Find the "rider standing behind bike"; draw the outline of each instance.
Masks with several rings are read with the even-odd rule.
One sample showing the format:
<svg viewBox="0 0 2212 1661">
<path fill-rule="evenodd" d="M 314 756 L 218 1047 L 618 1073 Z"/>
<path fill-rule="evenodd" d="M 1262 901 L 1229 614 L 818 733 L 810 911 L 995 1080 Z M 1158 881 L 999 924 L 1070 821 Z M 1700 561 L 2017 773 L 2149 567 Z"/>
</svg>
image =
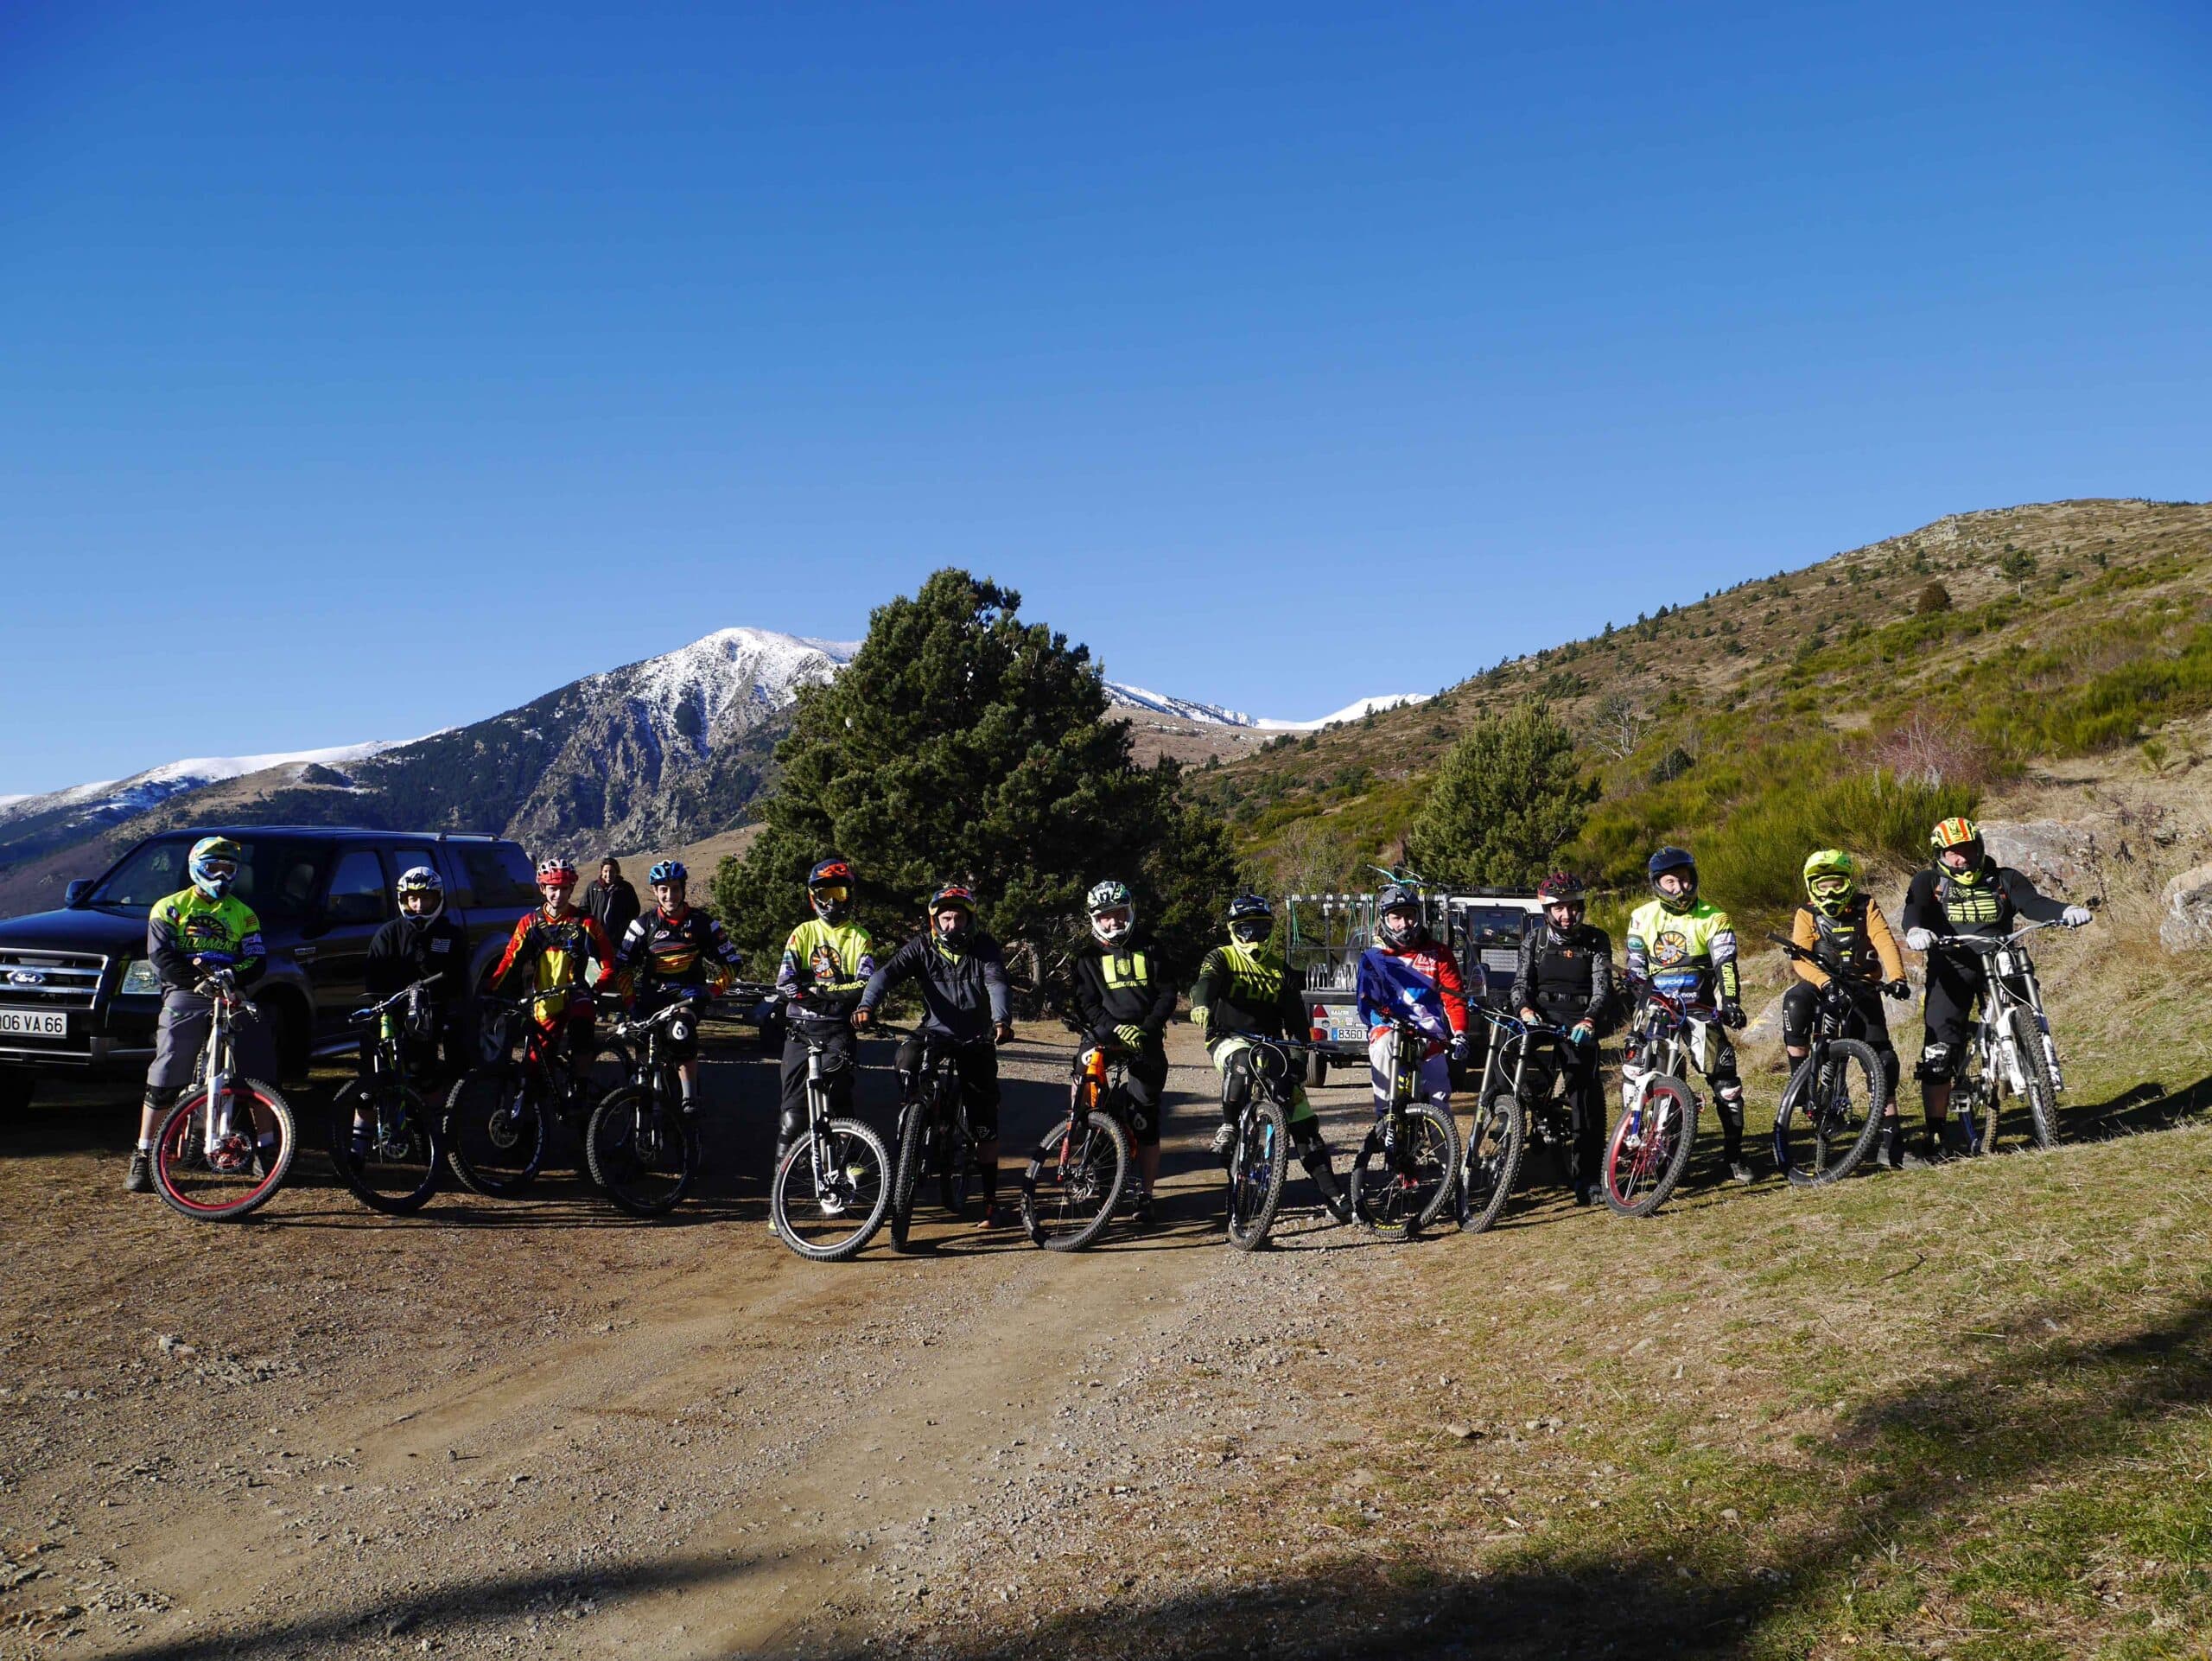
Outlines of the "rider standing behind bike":
<svg viewBox="0 0 2212 1661">
<path fill-rule="evenodd" d="M 834 855 L 815 864 L 807 877 L 808 899 L 814 915 L 791 930 L 784 946 L 774 986 L 786 999 L 787 1021 L 804 1023 L 823 1039 L 831 1113 L 849 1116 L 854 1095 L 853 1039 L 849 1014 L 876 968 L 870 934 L 850 919 L 855 877 L 849 862 Z M 786 1034 L 781 1063 L 779 1119 L 772 1169 L 779 1169 L 791 1147 L 806 1132 L 809 1047 L 796 1029 Z"/>
<path fill-rule="evenodd" d="M 1177 1002 L 1176 983 L 1160 964 L 1148 940 L 1138 935 L 1135 902 L 1127 885 L 1109 878 L 1091 888 L 1085 906 L 1098 951 L 1079 957 L 1074 967 L 1073 998 L 1083 1023 L 1095 1043 L 1117 1047 L 1128 1054 L 1123 1077 L 1138 1158 L 1139 1188 L 1135 1219 L 1141 1228 L 1153 1223 L 1153 1194 L 1158 1174 L 1167 1065 L 1162 1034 Z"/>
<path fill-rule="evenodd" d="M 210 1032 L 213 1001 L 200 987 L 213 976 L 225 975 L 241 990 L 260 979 L 267 964 L 258 917 L 231 891 L 243 856 L 239 844 L 224 837 L 209 837 L 194 843 L 186 862 L 190 886 L 156 902 L 149 912 L 147 954 L 164 989 L 153 1062 L 149 1071 L 139 1136 L 124 1181 L 127 1193 L 152 1191 L 151 1155 L 159 1123 L 198 1074 L 199 1056 Z M 245 1076 L 272 1083 L 277 1078 L 277 1060 L 271 1038 L 260 1021 L 242 1008 L 231 1028 L 236 1068 Z"/>
<path fill-rule="evenodd" d="M 903 1039 L 895 1054 L 903 1103 L 912 1099 L 921 1067 L 925 1039 L 933 1036 L 950 1049 L 978 1161 L 983 1213 L 978 1228 L 995 1226 L 1000 1088 L 995 1043 L 1009 1042 L 1013 1037 L 1008 986 L 999 945 L 978 928 L 973 893 L 963 885 L 948 884 L 930 899 L 925 931 L 905 944 L 870 976 L 853 1016 L 855 1027 L 866 1027 L 890 986 L 916 980 L 923 1003 L 920 1034 Z"/>
<path fill-rule="evenodd" d="M 1387 1109 L 1396 1032 L 1389 1012 L 1370 993 L 1385 987 L 1395 994 L 1416 997 L 1433 993 L 1448 1024 L 1449 1041 L 1433 1034 L 1420 1068 L 1418 1092 L 1446 1113 L 1451 1113 L 1451 1061 L 1465 1061 L 1469 1044 L 1465 983 L 1447 948 L 1429 937 L 1421 896 L 1412 886 L 1393 882 L 1378 894 L 1376 944 L 1363 952 L 1357 977 L 1359 1014 L 1368 1027 L 1370 1074 L 1379 1118 Z"/>
<path fill-rule="evenodd" d="M 687 905 L 688 870 L 679 861 L 664 860 L 651 867 L 648 881 L 656 901 L 655 908 L 632 920 L 613 957 L 617 985 L 626 1003 L 640 1017 L 651 1016 L 678 1001 L 704 1004 L 715 991 L 735 980 L 742 960 L 716 920 Z M 696 1113 L 697 1059 L 697 1012 L 690 1019 L 673 1017 L 667 1029 L 665 1053 L 677 1064 L 682 1111 L 687 1117 Z"/>
<path fill-rule="evenodd" d="M 1958 816 L 1941 821 L 1929 834 L 1933 862 L 1913 876 L 1902 913 L 1907 946 L 1927 954 L 1924 1047 L 1916 1072 L 1923 1085 L 1929 1158 L 1973 1151 L 1976 1129 L 1969 1123 L 1954 1139 L 1948 1130 L 1951 1092 L 1966 1055 L 1971 1012 L 1987 986 L 1985 959 L 1972 950 L 1936 947 L 1938 935 L 1999 937 L 2012 932 L 2018 918 L 2079 927 L 2092 920 L 2089 910 L 2042 894 L 2022 872 L 1999 865 L 1986 853 L 1980 827 L 1972 819 Z"/>
<path fill-rule="evenodd" d="M 1817 961 L 1789 960 L 1797 978 L 1783 995 L 1782 1014 L 1783 1044 L 1793 1068 L 1810 1053 L 1819 990 L 1836 977 L 1853 996 L 1853 1013 L 1843 1036 L 1862 1039 L 1874 1050 L 1882 1066 L 1890 1096 L 1882 1129 L 1882 1155 L 1893 1168 L 1903 1168 L 1904 1156 L 1896 1092 L 1901 1070 L 1880 1002 L 1883 993 L 1901 1000 L 1909 995 L 1901 954 L 1879 905 L 1859 889 L 1860 864 L 1848 851 L 1830 849 L 1814 852 L 1802 868 L 1808 901 L 1794 913 L 1790 937 L 1796 946 L 1814 955 Z"/>
<path fill-rule="evenodd" d="M 406 1066 L 429 1081 L 462 1072 L 475 1061 L 467 1018 L 471 1001 L 468 977 L 469 946 L 464 930 L 445 913 L 442 880 L 429 866 L 416 866 L 404 872 L 395 886 L 399 915 L 382 925 L 370 942 L 363 971 L 369 1002 L 378 1002 L 435 976 L 438 978 L 423 993 L 433 1011 L 434 1026 L 426 1041 L 417 1041 L 405 1031 L 405 1007 L 397 1004 L 382 1013 L 383 1033 L 397 1035 Z M 364 1036 L 360 1066 L 368 1072 L 379 1033 Z"/>
<path fill-rule="evenodd" d="M 1232 1155 L 1238 1119 L 1255 1087 L 1249 1059 L 1252 1034 L 1279 1039 L 1303 1037 L 1307 1028 L 1304 971 L 1288 965 L 1282 951 L 1273 944 L 1274 913 L 1264 896 L 1248 893 L 1231 901 L 1228 913 L 1229 942 L 1212 949 L 1203 961 L 1192 996 L 1191 1021 L 1197 1026 L 1223 1079 L 1222 1123 L 1214 1138 L 1213 1153 L 1226 1165 Z M 1307 1061 L 1299 1053 L 1288 1128 L 1294 1145 L 1324 1203 L 1339 1222 L 1350 1221 L 1349 1204 L 1334 1176 L 1329 1150 L 1304 1086 Z"/>
<path fill-rule="evenodd" d="M 543 901 L 540 907 L 519 920 L 490 979 L 491 990 L 499 992 L 512 978 L 526 974 L 531 978 L 531 1015 L 546 1036 L 549 1052 L 566 1054 L 571 1071 L 580 1071 L 592 1053 L 596 1004 L 585 977 L 588 963 L 597 962 L 602 977 L 612 972 L 613 948 L 595 920 L 569 903 L 577 873 L 566 857 L 547 856 L 537 868 L 537 883 Z"/>
<path fill-rule="evenodd" d="M 1672 846 L 1659 849 L 1648 862 L 1648 875 L 1656 896 L 1630 914 L 1626 946 L 1627 971 L 1677 1002 L 1715 1004 L 1724 1027 L 1738 1031 L 1747 1023 L 1740 999 L 1737 938 L 1727 913 L 1699 896 L 1696 863 L 1688 851 Z M 1692 1055 L 1713 1088 L 1724 1136 L 1724 1158 L 1732 1180 L 1748 1183 L 1753 1174 L 1744 1155 L 1745 1095 L 1732 1042 L 1718 1037 L 1707 1055 Z M 1635 1062 L 1640 1052 L 1632 1030 L 1627 1060 Z"/>
<path fill-rule="evenodd" d="M 1573 1193 L 1577 1206 L 1592 1204 L 1599 1181 L 1606 1117 L 1598 1060 L 1598 1038 L 1610 1015 L 1613 993 L 1612 943 L 1607 932 L 1586 921 L 1586 888 L 1580 876 L 1557 872 L 1539 882 L 1537 892 L 1542 919 L 1523 933 L 1508 1002 L 1524 1022 L 1550 1024 L 1567 1030 L 1568 1042 L 1553 1047 L 1564 1076 L 1573 1139 Z"/>
</svg>

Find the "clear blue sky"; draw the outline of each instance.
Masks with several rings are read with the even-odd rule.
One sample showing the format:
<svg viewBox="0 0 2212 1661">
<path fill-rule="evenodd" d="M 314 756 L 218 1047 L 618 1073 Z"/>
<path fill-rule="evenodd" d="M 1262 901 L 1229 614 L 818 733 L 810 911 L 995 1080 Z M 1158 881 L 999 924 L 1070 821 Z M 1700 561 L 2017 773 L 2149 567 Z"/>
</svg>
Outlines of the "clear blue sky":
<svg viewBox="0 0 2212 1661">
<path fill-rule="evenodd" d="M 1314 715 L 1372 690 L 1429 690 L 1514 652 L 1964 509 L 2081 494 L 2212 496 L 2212 28 L 2199 4 L 1330 6 L 239 6 L 17 0 L 0 7 L 0 792 L 46 788 L 169 759 L 406 735 L 481 715 L 731 622 L 856 637 L 872 605 L 948 562 L 998 576 L 1127 679 L 1273 715 Z"/>
</svg>

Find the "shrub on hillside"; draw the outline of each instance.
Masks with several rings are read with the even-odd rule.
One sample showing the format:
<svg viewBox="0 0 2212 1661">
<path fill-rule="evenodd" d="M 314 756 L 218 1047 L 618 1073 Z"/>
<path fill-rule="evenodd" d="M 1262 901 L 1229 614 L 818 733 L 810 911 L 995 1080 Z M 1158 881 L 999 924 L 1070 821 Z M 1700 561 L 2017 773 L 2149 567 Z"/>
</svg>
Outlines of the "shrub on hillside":
<svg viewBox="0 0 2212 1661">
<path fill-rule="evenodd" d="M 1948 611 L 1952 607 L 1952 598 L 1946 586 L 1939 581 L 1931 581 L 1920 590 L 1915 602 L 1916 614 L 1928 616 Z"/>
<path fill-rule="evenodd" d="M 1529 701 L 1503 714 L 1480 716 L 1444 756 L 1428 795 L 1406 839 L 1410 864 L 1433 881 L 1464 885 L 1515 885 L 1533 882 L 1551 868 L 1560 849 L 1576 837 L 1598 787 L 1580 780 L 1571 735 L 1541 701 Z"/>
</svg>

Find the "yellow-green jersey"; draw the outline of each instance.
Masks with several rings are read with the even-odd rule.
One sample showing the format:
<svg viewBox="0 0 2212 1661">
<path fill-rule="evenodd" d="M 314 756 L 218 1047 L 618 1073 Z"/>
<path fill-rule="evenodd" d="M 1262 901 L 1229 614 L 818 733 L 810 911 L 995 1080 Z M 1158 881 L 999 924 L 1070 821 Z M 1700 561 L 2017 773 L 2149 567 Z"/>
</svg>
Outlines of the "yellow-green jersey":
<svg viewBox="0 0 2212 1661">
<path fill-rule="evenodd" d="M 832 925 L 817 917 L 798 926 L 786 939 L 776 978 L 777 988 L 789 995 L 849 1003 L 855 1002 L 875 969 L 870 935 L 856 923 Z"/>
<path fill-rule="evenodd" d="M 168 992 L 188 995 L 214 969 L 229 969 L 240 987 L 259 979 L 266 966 L 265 947 L 257 914 L 241 900 L 232 894 L 212 900 L 195 886 L 170 895 L 153 905 L 149 914 L 147 955 Z"/>
<path fill-rule="evenodd" d="M 1669 997 L 1690 1002 L 1733 1004 L 1740 1002 L 1736 935 L 1727 913 L 1701 899 L 1683 913 L 1671 912 L 1661 900 L 1653 899 L 1633 912 L 1627 930 L 1626 959 L 1629 974 L 1643 977 Z"/>
</svg>

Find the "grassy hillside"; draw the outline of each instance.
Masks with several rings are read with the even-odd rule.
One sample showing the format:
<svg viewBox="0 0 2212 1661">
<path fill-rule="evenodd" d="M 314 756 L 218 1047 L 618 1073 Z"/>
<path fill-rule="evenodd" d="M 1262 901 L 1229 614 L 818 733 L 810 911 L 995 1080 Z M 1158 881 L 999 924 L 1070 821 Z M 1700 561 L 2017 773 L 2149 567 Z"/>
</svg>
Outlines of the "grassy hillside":
<svg viewBox="0 0 2212 1661">
<path fill-rule="evenodd" d="M 1562 856 L 1624 893 L 1640 888 L 1642 858 L 1658 842 L 1682 841 L 1700 853 L 1708 888 L 1756 922 L 1794 902 L 1798 864 L 1809 847 L 1836 841 L 1901 864 L 1916 861 L 1927 825 L 1943 813 L 1973 807 L 1992 786 L 2020 778 L 2033 759 L 2133 749 L 2152 767 L 2177 760 L 2158 727 L 2212 705 L 2212 506 L 2088 500 L 1956 516 L 1796 571 L 1755 580 L 1490 669 L 1426 704 L 1268 747 L 1198 775 L 1199 787 L 1233 818 L 1247 851 L 1287 887 L 1330 882 L 1392 854 L 1442 753 L 1478 712 L 1531 697 L 1546 698 L 1580 736 L 1586 768 L 1604 792 L 1580 842 Z"/>
</svg>

